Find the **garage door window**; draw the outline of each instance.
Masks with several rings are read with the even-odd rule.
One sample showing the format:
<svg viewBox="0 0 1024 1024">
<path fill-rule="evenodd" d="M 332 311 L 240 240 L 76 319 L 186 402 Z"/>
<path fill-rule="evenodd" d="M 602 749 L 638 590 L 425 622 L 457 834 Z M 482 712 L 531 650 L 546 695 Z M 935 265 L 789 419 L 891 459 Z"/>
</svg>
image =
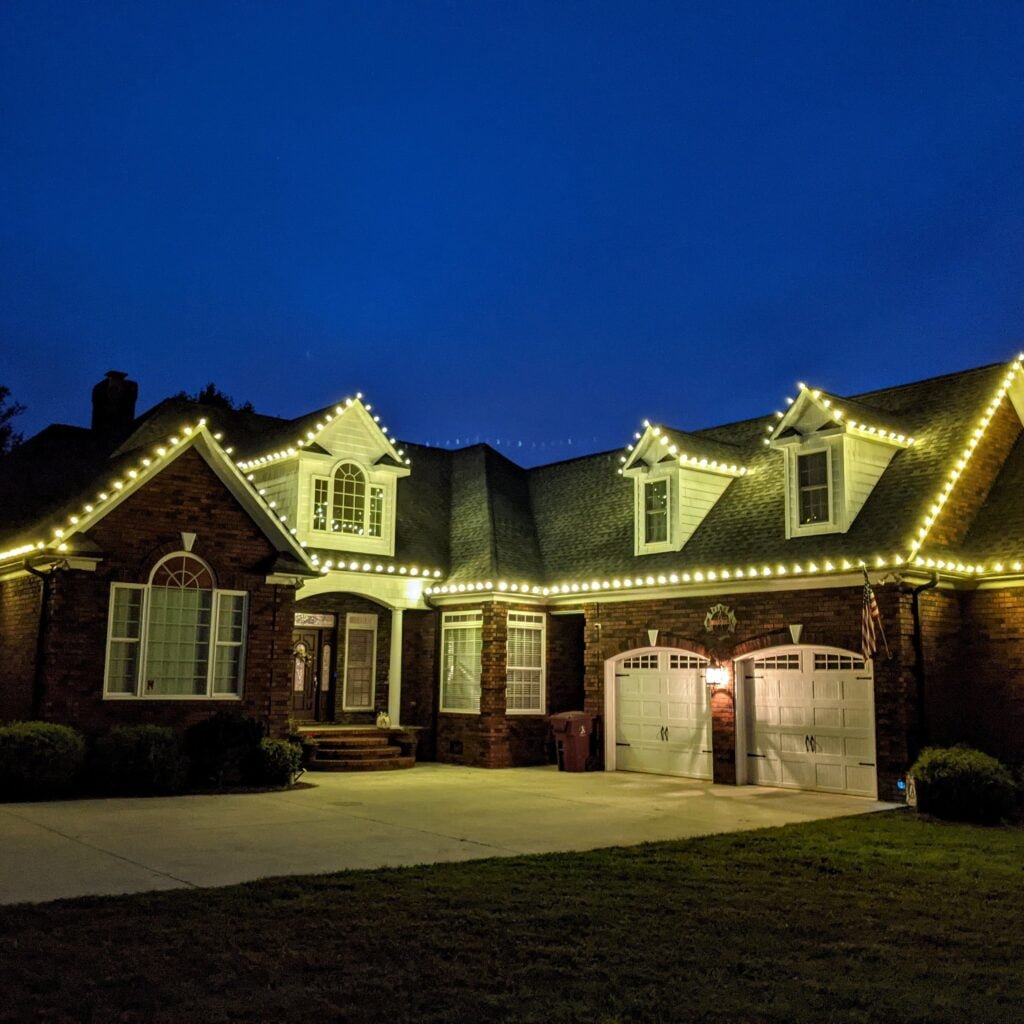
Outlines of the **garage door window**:
<svg viewBox="0 0 1024 1024">
<path fill-rule="evenodd" d="M 839 671 L 862 670 L 866 667 L 863 659 L 848 655 L 828 654 L 816 652 L 814 656 L 814 667 L 816 671 Z"/>
</svg>

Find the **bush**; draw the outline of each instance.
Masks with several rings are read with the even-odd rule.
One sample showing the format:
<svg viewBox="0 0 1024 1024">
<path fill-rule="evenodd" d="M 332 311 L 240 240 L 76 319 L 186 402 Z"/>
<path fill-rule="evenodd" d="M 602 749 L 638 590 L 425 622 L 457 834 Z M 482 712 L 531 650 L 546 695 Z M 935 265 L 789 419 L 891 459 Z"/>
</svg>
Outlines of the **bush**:
<svg viewBox="0 0 1024 1024">
<path fill-rule="evenodd" d="M 909 772 L 915 780 L 919 810 L 945 819 L 993 824 L 1010 812 L 1015 802 L 1016 786 L 1012 777 L 1003 765 L 994 758 L 979 751 L 963 746 L 948 748 L 925 748 Z"/>
<path fill-rule="evenodd" d="M 287 741 L 269 738 L 263 738 L 260 743 L 256 759 L 256 769 L 252 780 L 258 784 L 273 786 L 289 786 L 301 769 L 302 757 L 302 746 Z"/>
<path fill-rule="evenodd" d="M 264 734 L 264 726 L 259 720 L 228 712 L 219 712 L 186 730 L 184 747 L 189 761 L 191 782 L 196 786 L 221 788 L 249 782 L 256 770 L 259 747 Z"/>
<path fill-rule="evenodd" d="M 29 800 L 52 799 L 72 794 L 77 789 L 85 757 L 85 741 L 78 731 L 66 726 L 42 722 L 31 721 L 13 723 L 0 728 L 0 800 Z"/>
<path fill-rule="evenodd" d="M 182 751 L 180 737 L 174 729 L 155 725 L 135 725 L 131 726 L 117 726 L 96 741 L 91 756 L 91 778 L 94 785 L 100 792 L 111 794 L 137 795 L 170 794 L 180 792 L 184 785 L 187 772 L 187 761 Z"/>
</svg>

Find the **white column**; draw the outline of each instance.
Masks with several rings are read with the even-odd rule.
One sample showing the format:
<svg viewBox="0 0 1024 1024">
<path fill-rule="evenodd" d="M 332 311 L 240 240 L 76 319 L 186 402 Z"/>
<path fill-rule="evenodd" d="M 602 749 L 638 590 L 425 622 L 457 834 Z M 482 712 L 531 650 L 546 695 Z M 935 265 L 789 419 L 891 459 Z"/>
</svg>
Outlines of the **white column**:
<svg viewBox="0 0 1024 1024">
<path fill-rule="evenodd" d="M 390 661 L 389 666 L 389 692 L 388 713 L 393 727 L 400 725 L 402 664 L 402 657 L 403 609 L 396 608 L 391 613 Z"/>
</svg>

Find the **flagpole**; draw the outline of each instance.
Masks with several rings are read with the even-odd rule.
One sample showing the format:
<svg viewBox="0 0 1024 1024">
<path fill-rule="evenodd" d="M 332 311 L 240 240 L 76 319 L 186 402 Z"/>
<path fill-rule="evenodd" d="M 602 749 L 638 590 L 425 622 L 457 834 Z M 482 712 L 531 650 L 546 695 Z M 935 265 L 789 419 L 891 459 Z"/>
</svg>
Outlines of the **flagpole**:
<svg viewBox="0 0 1024 1024">
<path fill-rule="evenodd" d="M 888 645 L 881 614 L 880 609 L 877 618 L 877 625 L 882 637 L 886 653 L 887 660 L 892 660 L 892 655 Z M 866 566 L 862 566 L 862 570 L 864 575 L 865 583 L 873 595 L 874 594 L 867 571 Z"/>
</svg>

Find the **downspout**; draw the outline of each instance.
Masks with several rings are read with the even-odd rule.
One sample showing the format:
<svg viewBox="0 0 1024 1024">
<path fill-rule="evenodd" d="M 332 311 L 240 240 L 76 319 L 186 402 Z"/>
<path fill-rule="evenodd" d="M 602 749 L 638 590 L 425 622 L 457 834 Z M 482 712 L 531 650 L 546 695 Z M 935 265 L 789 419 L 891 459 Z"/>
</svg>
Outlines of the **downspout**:
<svg viewBox="0 0 1024 1024">
<path fill-rule="evenodd" d="M 938 575 L 933 573 L 930 581 L 912 590 L 912 615 L 913 631 L 912 635 L 915 658 L 914 670 L 916 682 L 918 717 L 918 751 L 927 744 L 928 730 L 925 697 L 925 681 L 924 648 L 920 617 L 920 594 L 938 586 Z"/>
<path fill-rule="evenodd" d="M 40 607 L 37 630 L 35 662 L 31 699 L 31 718 L 39 719 L 42 709 L 45 685 L 44 680 L 44 660 L 49 618 L 50 589 L 50 574 L 37 570 L 26 559 L 23 564 L 25 571 L 41 580 Z"/>
</svg>

